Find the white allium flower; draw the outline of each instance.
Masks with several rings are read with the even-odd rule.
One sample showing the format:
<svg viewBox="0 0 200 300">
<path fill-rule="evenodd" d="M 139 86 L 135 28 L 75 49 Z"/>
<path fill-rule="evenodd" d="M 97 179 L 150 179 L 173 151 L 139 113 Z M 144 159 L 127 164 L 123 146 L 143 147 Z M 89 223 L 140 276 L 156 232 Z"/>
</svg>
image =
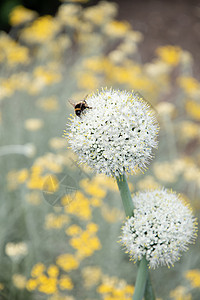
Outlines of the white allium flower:
<svg viewBox="0 0 200 300">
<path fill-rule="evenodd" d="M 182 251 L 186 251 L 188 248 L 188 244 L 193 243 L 197 235 L 197 223 L 192 214 L 191 208 L 173 192 L 164 189 L 138 193 L 138 194 L 132 198 L 135 206 L 134 215 L 127 220 L 122 228 L 122 235 L 120 241 L 125 247 L 131 258 L 134 262 L 140 260 L 145 256 L 151 268 L 154 268 L 160 265 L 167 265 L 168 267 L 178 260 L 179 260 Z"/>
<path fill-rule="evenodd" d="M 86 163 L 98 173 L 103 173 L 110 176 L 118 176 L 124 172 L 133 173 L 139 169 L 144 170 L 152 157 L 152 150 L 158 146 L 156 140 L 159 129 L 153 110 L 149 106 L 137 92 L 129 92 L 110 89 L 103 89 L 86 97 L 87 105 L 93 109 L 85 109 L 80 117 L 74 116 L 71 121 L 67 135 L 70 147 L 74 152 L 78 154 L 81 163 Z"/>
</svg>

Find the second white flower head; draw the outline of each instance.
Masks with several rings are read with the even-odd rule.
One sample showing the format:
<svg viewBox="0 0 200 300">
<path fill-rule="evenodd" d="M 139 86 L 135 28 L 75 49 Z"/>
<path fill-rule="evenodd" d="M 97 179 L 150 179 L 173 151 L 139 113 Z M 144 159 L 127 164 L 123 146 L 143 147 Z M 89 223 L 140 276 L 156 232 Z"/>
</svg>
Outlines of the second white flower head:
<svg viewBox="0 0 200 300">
<path fill-rule="evenodd" d="M 118 176 L 124 172 L 131 173 L 135 172 L 139 169 L 144 170 L 152 157 L 152 150 L 158 146 L 156 140 L 159 129 L 153 110 L 149 106 L 138 93 L 115 90 L 110 89 L 101 91 L 88 96 L 86 99 L 88 106 L 93 109 L 85 109 L 84 113 L 79 117 L 75 116 L 69 125 L 69 133 L 67 134 L 70 146 L 73 151 L 78 154 L 81 163 L 86 163 L 98 173 L 103 173 L 110 176 Z"/>
</svg>

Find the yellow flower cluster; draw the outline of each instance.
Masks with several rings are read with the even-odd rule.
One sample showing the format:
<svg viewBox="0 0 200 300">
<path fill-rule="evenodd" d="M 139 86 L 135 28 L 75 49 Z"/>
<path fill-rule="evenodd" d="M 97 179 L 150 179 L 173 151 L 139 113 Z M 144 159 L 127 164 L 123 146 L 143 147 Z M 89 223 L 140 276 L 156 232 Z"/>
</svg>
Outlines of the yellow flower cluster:
<svg viewBox="0 0 200 300">
<path fill-rule="evenodd" d="M 192 269 L 194 270 L 190 270 L 185 273 L 185 277 L 190 281 L 192 287 L 197 288 L 199 288 L 200 286 L 200 270 L 198 269 Z"/>
<path fill-rule="evenodd" d="M 26 41 L 30 43 L 46 43 L 53 39 L 60 28 L 58 23 L 52 16 L 48 15 L 37 18 L 30 26 L 24 28 L 21 33 L 21 38 Z"/>
<path fill-rule="evenodd" d="M 5 62 L 7 63 L 9 67 L 15 67 L 19 64 L 28 64 L 30 61 L 29 53 L 29 49 L 27 47 L 23 46 L 20 45 L 9 37 L 10 36 L 4 33 L 1 33 L 0 38 L 0 62 Z"/>
<path fill-rule="evenodd" d="M 55 265 L 51 265 L 47 268 L 41 263 L 37 263 L 32 269 L 31 274 L 32 278 L 27 281 L 26 286 L 27 290 L 32 291 L 37 290 L 42 293 L 49 295 L 49 294 L 53 294 L 60 290 L 72 290 L 73 288 L 73 284 L 69 276 L 65 275 L 63 275 L 59 276 L 59 270 L 57 266 Z"/>
<path fill-rule="evenodd" d="M 131 300 L 134 291 L 134 287 L 130 285 L 129 285 L 123 280 L 121 280 L 115 277 L 112 277 L 104 276 L 102 284 L 97 288 L 97 292 L 102 295 L 102 299 L 105 300 Z"/>
<path fill-rule="evenodd" d="M 70 223 L 68 222 L 70 221 L 68 216 L 64 214 L 62 214 L 56 215 L 52 213 L 47 215 L 46 214 L 45 221 L 45 228 L 48 229 L 59 229 L 63 227 L 63 225 Z"/>
<path fill-rule="evenodd" d="M 76 251 L 76 256 L 79 260 L 92 255 L 94 252 L 101 249 L 101 245 L 100 241 L 96 235 L 98 228 L 97 224 L 92 223 L 88 223 L 88 224 L 85 231 L 78 229 L 76 233 L 72 231 L 73 228 L 74 231 L 75 227 L 71 228 L 69 227 L 66 233 L 71 235 L 72 233 L 73 232 L 74 233 L 72 237 L 69 242 L 69 243 Z"/>
<path fill-rule="evenodd" d="M 17 26 L 25 22 L 30 21 L 37 17 L 38 14 L 36 12 L 26 8 L 24 6 L 20 5 L 16 6 L 15 6 L 13 10 L 11 12 L 9 16 L 9 21 L 12 26 Z"/>
</svg>

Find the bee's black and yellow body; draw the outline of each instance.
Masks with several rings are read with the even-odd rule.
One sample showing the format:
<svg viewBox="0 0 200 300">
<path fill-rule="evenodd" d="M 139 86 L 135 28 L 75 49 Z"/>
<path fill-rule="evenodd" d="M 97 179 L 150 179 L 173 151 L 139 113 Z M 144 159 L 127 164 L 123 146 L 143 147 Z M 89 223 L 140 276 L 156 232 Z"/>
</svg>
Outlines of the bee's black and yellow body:
<svg viewBox="0 0 200 300">
<path fill-rule="evenodd" d="M 88 106 L 85 99 L 81 101 L 76 104 L 74 104 L 70 102 L 74 107 L 75 113 L 78 117 L 80 117 L 82 113 L 85 109 L 90 109 L 92 108 Z"/>
</svg>

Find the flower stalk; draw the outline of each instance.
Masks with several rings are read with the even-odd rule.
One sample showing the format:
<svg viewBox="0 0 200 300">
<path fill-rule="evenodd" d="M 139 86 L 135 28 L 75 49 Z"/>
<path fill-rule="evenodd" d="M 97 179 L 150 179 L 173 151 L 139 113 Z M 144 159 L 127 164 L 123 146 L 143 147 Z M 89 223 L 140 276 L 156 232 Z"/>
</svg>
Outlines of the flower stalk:
<svg viewBox="0 0 200 300">
<path fill-rule="evenodd" d="M 145 296 L 145 300 L 153 300 L 155 299 L 152 287 L 150 278 L 148 274 L 147 260 L 144 256 L 143 259 L 140 261 L 139 266 L 136 282 L 134 295 L 133 296 L 133 300 L 137 300 L 142 299 L 144 295 Z M 129 217 L 133 216 L 134 205 L 128 185 L 127 180 L 125 174 L 124 174 L 117 177 L 116 178 L 118 186 L 121 196 L 126 216 Z"/>
<path fill-rule="evenodd" d="M 134 206 L 131 195 L 128 185 L 127 180 L 125 174 L 123 174 L 116 178 L 117 180 L 118 187 L 120 192 L 124 208 L 126 216 L 129 217 L 131 217 L 133 214 Z"/>
</svg>

